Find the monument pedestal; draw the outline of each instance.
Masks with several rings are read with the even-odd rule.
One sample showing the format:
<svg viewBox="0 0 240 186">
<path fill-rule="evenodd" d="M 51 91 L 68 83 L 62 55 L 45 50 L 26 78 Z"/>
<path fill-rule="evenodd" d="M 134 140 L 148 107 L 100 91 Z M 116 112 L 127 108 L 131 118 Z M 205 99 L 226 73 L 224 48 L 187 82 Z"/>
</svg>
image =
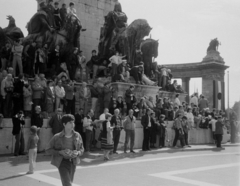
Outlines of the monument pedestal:
<svg viewBox="0 0 240 186">
<path fill-rule="evenodd" d="M 214 50 L 209 50 L 211 51 L 207 51 L 207 54 L 203 59 L 202 63 L 207 62 L 218 62 L 223 64 L 225 63 L 223 58 L 221 57 L 219 52 Z"/>
<path fill-rule="evenodd" d="M 136 95 L 137 100 L 140 100 L 140 98 L 146 96 L 148 99 L 150 95 L 152 97 L 153 97 L 154 102 L 156 102 L 156 95 L 157 95 L 161 98 L 167 97 L 170 98 L 170 101 L 174 101 L 176 93 L 173 92 L 159 91 L 159 87 L 157 86 L 140 85 L 136 84 L 135 86 L 134 93 L 135 97 Z M 128 83 L 124 83 L 118 82 L 116 83 L 112 83 L 111 86 L 117 91 L 118 95 L 124 96 L 123 97 L 123 98 L 125 97 L 125 93 L 128 88 L 129 90 L 130 84 Z M 180 93 L 179 96 L 180 102 L 185 101 L 187 94 Z"/>
</svg>

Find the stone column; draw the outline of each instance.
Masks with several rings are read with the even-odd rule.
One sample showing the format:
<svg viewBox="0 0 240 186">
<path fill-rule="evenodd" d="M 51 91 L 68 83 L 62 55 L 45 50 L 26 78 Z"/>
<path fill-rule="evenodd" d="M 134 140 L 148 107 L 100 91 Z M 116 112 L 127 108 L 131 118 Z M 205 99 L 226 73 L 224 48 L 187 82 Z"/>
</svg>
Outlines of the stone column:
<svg viewBox="0 0 240 186">
<path fill-rule="evenodd" d="M 190 89 L 189 85 L 190 79 L 189 77 L 186 77 L 182 78 L 182 87 L 184 91 L 189 95 L 185 97 L 185 101 L 188 102 L 189 102 L 189 97 Z"/>
<path fill-rule="evenodd" d="M 202 95 L 204 95 L 204 97 L 208 100 L 209 104 L 209 108 L 212 109 L 213 107 L 213 98 L 214 100 L 213 95 L 213 79 L 211 79 L 206 77 L 202 77 Z"/>
</svg>

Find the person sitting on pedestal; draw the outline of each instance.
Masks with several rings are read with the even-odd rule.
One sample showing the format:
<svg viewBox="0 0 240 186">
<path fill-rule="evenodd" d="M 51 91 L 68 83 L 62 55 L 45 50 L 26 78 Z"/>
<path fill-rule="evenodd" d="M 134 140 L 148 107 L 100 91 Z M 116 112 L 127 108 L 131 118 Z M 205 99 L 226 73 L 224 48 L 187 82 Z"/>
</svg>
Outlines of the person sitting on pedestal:
<svg viewBox="0 0 240 186">
<path fill-rule="evenodd" d="M 54 12 L 53 10 L 54 14 L 54 18 L 57 31 L 58 29 L 59 31 L 61 27 L 61 23 L 62 21 L 60 15 L 60 10 L 58 6 L 59 4 L 60 3 L 56 2 L 54 4 Z"/>
<path fill-rule="evenodd" d="M 119 64 L 119 53 L 120 52 L 116 51 L 115 55 L 112 56 L 109 60 L 110 60 L 110 64 L 107 66 L 112 67 L 112 76 L 113 78 L 116 73 L 117 75 L 117 68 Z"/>
<path fill-rule="evenodd" d="M 122 74 L 125 81 L 125 82 L 129 82 L 128 81 L 130 77 L 130 74 L 128 70 L 127 64 L 127 60 L 122 60 L 122 63 L 117 66 L 117 72 L 118 74 Z"/>
<path fill-rule="evenodd" d="M 142 80 L 142 76 L 144 72 L 144 69 L 142 65 L 138 65 L 140 66 L 134 66 L 132 69 L 131 67 L 130 74 L 134 79 L 136 83 L 137 84 L 143 84 Z"/>
</svg>

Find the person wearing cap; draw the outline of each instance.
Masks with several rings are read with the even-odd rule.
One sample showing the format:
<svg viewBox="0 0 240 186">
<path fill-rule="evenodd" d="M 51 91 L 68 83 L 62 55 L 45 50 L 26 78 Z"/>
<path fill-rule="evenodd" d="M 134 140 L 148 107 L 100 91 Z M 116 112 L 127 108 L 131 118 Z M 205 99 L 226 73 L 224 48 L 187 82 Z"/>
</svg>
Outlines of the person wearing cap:
<svg viewBox="0 0 240 186">
<path fill-rule="evenodd" d="M 36 166 L 37 150 L 37 149 L 39 138 L 37 134 L 38 129 L 37 128 L 36 126 L 31 126 L 30 130 L 30 134 L 28 139 L 27 148 L 29 159 L 29 172 L 28 170 L 27 174 L 33 174 L 34 172 L 34 170 Z"/>
<path fill-rule="evenodd" d="M 221 148 L 221 144 L 223 136 L 223 130 L 224 124 L 222 120 L 222 116 L 218 115 L 220 116 L 217 116 L 217 122 L 215 124 L 216 127 L 215 130 L 216 146 L 217 148 Z"/>
<path fill-rule="evenodd" d="M 62 117 L 62 121 L 64 128 L 61 132 L 53 136 L 53 137 L 48 144 L 46 148 L 46 153 L 51 155 L 52 156 L 51 160 L 51 164 L 57 167 L 60 175 L 61 181 L 63 186 L 70 186 L 72 185 L 75 172 L 76 168 L 77 165 L 80 164 L 80 156 L 82 156 L 84 151 L 83 142 L 81 137 L 79 133 L 75 131 L 74 130 L 74 125 L 75 120 L 74 116 L 70 114 L 67 114 Z"/>
</svg>

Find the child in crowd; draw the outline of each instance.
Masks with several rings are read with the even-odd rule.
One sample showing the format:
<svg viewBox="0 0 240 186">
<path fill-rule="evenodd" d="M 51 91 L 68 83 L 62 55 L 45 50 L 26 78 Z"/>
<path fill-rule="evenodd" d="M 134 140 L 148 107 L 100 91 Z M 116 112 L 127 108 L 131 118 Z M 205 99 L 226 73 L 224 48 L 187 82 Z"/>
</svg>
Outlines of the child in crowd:
<svg viewBox="0 0 240 186">
<path fill-rule="evenodd" d="M 28 140 L 27 151 L 28 149 L 29 163 L 29 172 L 28 170 L 27 174 L 33 174 L 34 172 L 35 167 L 36 163 L 37 153 L 37 146 L 39 139 L 38 135 L 37 134 L 38 129 L 37 128 L 36 126 L 32 126 L 30 129 L 30 135 Z"/>
</svg>

